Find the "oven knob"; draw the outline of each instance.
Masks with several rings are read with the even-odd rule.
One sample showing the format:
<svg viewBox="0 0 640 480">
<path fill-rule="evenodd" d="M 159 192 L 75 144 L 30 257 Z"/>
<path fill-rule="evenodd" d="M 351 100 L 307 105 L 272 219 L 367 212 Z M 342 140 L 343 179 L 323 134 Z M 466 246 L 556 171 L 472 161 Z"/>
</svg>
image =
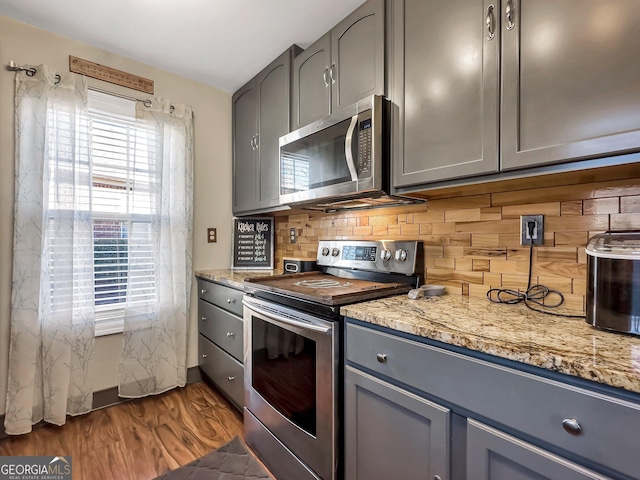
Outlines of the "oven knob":
<svg viewBox="0 0 640 480">
<path fill-rule="evenodd" d="M 331 254 L 333 257 L 337 257 L 339 255 L 340 251 L 338 248 L 332 248 L 331 253 Z"/>
<path fill-rule="evenodd" d="M 403 262 L 407 260 L 407 255 L 408 257 L 407 251 L 403 249 L 398 249 L 395 253 L 395 259 L 398 261 Z"/>
<path fill-rule="evenodd" d="M 327 256 L 329 255 L 330 249 L 327 247 L 323 247 L 321 251 L 321 255 L 323 256 Z"/>
<path fill-rule="evenodd" d="M 392 255 L 390 250 L 388 249 L 382 249 L 381 252 L 380 256 L 383 261 L 388 261 L 391 259 Z"/>
</svg>

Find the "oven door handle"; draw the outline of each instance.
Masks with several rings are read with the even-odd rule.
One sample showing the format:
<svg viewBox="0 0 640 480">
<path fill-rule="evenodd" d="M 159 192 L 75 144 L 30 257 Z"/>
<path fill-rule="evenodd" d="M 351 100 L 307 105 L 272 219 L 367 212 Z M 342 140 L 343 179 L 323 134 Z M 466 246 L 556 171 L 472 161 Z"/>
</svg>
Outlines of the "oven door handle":
<svg viewBox="0 0 640 480">
<path fill-rule="evenodd" d="M 243 305 L 255 312 L 259 314 L 273 319 L 279 322 L 306 330 L 325 334 L 329 334 L 332 328 L 323 326 L 315 325 L 306 321 L 296 320 L 261 308 L 252 303 L 243 300 Z"/>
</svg>

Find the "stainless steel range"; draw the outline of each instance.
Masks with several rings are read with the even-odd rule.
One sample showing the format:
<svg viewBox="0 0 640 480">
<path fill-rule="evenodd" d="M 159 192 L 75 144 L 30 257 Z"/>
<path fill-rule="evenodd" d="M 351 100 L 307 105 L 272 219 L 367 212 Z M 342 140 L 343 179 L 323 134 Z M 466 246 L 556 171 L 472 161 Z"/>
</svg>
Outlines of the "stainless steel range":
<svg viewBox="0 0 640 480">
<path fill-rule="evenodd" d="M 245 359 L 245 406 L 244 415 L 246 440 L 280 480 L 334 480 L 341 478 L 342 396 L 344 362 L 342 341 L 343 322 L 338 309 L 343 305 L 404 293 L 418 286 L 424 276 L 423 243 L 416 241 L 321 241 L 318 248 L 317 261 L 321 271 L 245 280 L 244 315 Z"/>
</svg>

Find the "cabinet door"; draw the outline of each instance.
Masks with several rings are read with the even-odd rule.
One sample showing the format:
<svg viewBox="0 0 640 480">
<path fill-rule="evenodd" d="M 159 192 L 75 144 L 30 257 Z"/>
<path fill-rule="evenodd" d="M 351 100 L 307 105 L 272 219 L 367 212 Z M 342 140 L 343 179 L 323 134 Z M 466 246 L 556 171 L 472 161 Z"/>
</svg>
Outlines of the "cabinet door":
<svg viewBox="0 0 640 480">
<path fill-rule="evenodd" d="M 290 120 L 290 77 L 291 51 L 288 50 L 261 72 L 256 79 L 259 101 L 258 136 L 257 140 L 259 160 L 258 165 L 259 174 L 258 207 L 263 208 L 279 205 L 279 137 L 289 132 Z"/>
<path fill-rule="evenodd" d="M 330 51 L 331 45 L 329 32 L 295 58 L 293 62 L 294 67 L 293 80 L 293 110 L 294 114 L 292 129 L 296 129 L 328 115 L 331 109 L 331 93 L 329 73 L 330 63 Z"/>
<path fill-rule="evenodd" d="M 467 434 L 467 480 L 585 480 L 590 479 L 604 480 L 608 478 L 595 473 L 567 460 L 473 420 L 469 420 Z"/>
<path fill-rule="evenodd" d="M 449 480 L 449 465 L 450 411 L 445 408 L 348 366 L 346 372 L 345 413 L 345 480 L 416 480 L 420 479 L 431 480 L 437 475 L 443 480 Z"/>
<path fill-rule="evenodd" d="M 233 214 L 249 211 L 256 208 L 257 202 L 257 151 L 255 147 L 254 140 L 257 133 L 257 91 L 255 87 L 255 82 L 252 81 L 233 95 Z"/>
<path fill-rule="evenodd" d="M 331 32 L 331 57 L 330 78 L 332 85 L 332 111 L 348 106 L 368 96 L 376 94 L 385 95 L 384 73 L 385 47 L 385 5 L 384 0 L 369 0 L 336 26 Z"/>
<path fill-rule="evenodd" d="M 498 3 L 488 1 L 464 0 L 453 2 L 443 2 L 435 0 L 404 0 L 395 3 L 393 17 L 392 90 L 393 102 L 399 106 L 399 114 L 393 155 L 394 187 L 408 186 L 498 171 L 498 101 L 499 83 L 498 66 L 500 39 Z M 494 33 L 489 35 L 489 27 Z"/>
<path fill-rule="evenodd" d="M 503 0 L 503 40 L 502 167 L 508 169 L 561 162 L 640 150 L 640 64 L 637 60 L 640 41 L 640 11 L 637 0 L 577 0 L 560 2 L 553 0 Z M 511 10 L 511 25 L 504 12 L 508 6 Z"/>
</svg>

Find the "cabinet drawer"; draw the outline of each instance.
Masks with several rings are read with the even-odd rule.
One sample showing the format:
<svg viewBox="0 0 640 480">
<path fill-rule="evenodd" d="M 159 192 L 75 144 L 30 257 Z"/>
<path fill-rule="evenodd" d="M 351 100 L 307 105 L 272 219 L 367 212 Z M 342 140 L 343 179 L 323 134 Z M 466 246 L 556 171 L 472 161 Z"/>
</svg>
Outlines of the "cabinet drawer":
<svg viewBox="0 0 640 480">
<path fill-rule="evenodd" d="M 207 280 L 198 279 L 198 294 L 199 298 L 207 301 L 221 308 L 231 312 L 241 317 L 242 315 L 242 303 L 243 291 L 228 287 L 219 284 L 206 281 Z"/>
<path fill-rule="evenodd" d="M 199 332 L 239 361 L 243 363 L 243 320 L 224 310 L 203 300 L 198 301 Z"/>
<path fill-rule="evenodd" d="M 201 369 L 230 400 L 234 403 L 236 407 L 242 410 L 244 403 L 244 369 L 242 365 L 202 335 L 198 335 L 199 359 L 199 365 Z"/>
<path fill-rule="evenodd" d="M 471 357 L 353 324 L 346 324 L 347 360 L 441 399 L 445 403 L 466 409 L 471 417 L 476 416 L 538 440 L 546 446 L 550 445 L 584 459 L 586 464 L 598 464 L 638 479 L 637 447 L 640 443 L 640 430 L 628 425 L 640 425 L 640 404 L 630 402 Z M 575 434 L 568 433 L 563 426 L 564 420 L 576 420 L 581 430 Z"/>
</svg>

